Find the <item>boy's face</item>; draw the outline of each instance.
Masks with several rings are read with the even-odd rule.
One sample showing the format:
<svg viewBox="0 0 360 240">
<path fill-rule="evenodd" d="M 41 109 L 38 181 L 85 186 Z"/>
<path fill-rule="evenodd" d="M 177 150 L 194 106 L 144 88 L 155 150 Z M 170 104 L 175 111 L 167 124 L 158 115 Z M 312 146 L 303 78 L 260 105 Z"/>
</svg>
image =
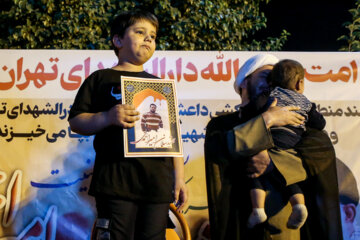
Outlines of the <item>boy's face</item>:
<svg viewBox="0 0 360 240">
<path fill-rule="evenodd" d="M 123 38 L 119 38 L 120 42 L 121 42 L 121 46 L 119 50 L 119 59 L 129 62 L 136 65 L 143 65 L 146 61 L 150 59 L 154 52 L 156 47 L 155 38 L 156 40 L 156 28 L 150 22 L 145 20 L 141 20 L 128 27 L 125 32 Z"/>
</svg>

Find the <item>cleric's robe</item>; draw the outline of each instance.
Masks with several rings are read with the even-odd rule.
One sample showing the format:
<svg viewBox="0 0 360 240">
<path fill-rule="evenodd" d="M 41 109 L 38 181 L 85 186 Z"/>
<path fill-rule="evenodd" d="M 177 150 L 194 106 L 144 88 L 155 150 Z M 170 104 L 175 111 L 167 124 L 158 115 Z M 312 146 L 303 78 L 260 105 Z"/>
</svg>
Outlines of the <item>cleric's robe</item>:
<svg viewBox="0 0 360 240">
<path fill-rule="evenodd" d="M 239 117 L 239 111 L 231 114 L 217 117 L 212 119 L 207 126 L 205 142 L 205 162 L 210 224 L 212 239 L 220 240 L 224 239 L 235 240 L 277 239 L 281 240 L 290 239 L 313 240 L 317 239 L 341 240 L 342 236 L 336 170 L 335 152 L 330 140 L 324 132 L 310 129 L 304 134 L 303 139 L 296 147 L 296 152 L 292 150 L 281 150 L 276 148 L 261 116 L 256 117 L 245 123 Z M 270 180 L 266 183 L 267 195 L 265 209 L 268 216 L 268 221 L 255 227 L 252 231 L 246 227 L 247 220 L 251 210 L 249 191 L 245 169 L 248 157 L 255 154 L 264 149 L 268 149 L 269 154 L 276 168 L 281 174 L 286 185 L 299 182 L 305 196 L 305 203 L 308 209 L 309 215 L 305 225 L 299 230 L 291 230 L 286 228 L 286 223 L 291 211 L 291 206 L 279 187 Z"/>
</svg>

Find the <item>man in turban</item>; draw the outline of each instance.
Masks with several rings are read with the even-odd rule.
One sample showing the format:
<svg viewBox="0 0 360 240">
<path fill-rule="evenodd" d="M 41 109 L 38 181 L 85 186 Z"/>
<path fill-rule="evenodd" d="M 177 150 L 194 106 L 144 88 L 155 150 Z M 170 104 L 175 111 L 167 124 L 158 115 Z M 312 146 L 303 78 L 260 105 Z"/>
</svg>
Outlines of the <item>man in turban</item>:
<svg viewBox="0 0 360 240">
<path fill-rule="evenodd" d="M 218 240 L 225 239 L 238 240 L 277 239 L 282 240 L 289 239 L 293 240 L 302 239 L 320 239 L 337 240 L 342 239 L 336 172 L 335 153 L 330 140 L 326 134 L 317 130 L 310 129 L 304 134 L 303 139 L 294 149 L 282 150 L 274 147 L 269 128 L 273 126 L 297 125 L 303 122 L 303 117 L 295 113 L 296 107 L 277 107 L 275 102 L 262 114 L 250 120 L 242 113 L 242 109 L 251 106 L 251 100 L 268 89 L 267 76 L 278 61 L 276 57 L 270 54 L 258 54 L 247 60 L 239 70 L 234 86 L 236 92 L 240 94 L 242 101 L 240 111 L 212 119 L 207 126 L 205 144 L 205 157 L 211 237 Z M 309 211 L 309 216 L 301 231 L 287 229 L 286 224 L 291 211 L 291 207 L 287 200 L 281 193 L 276 183 L 268 181 L 266 185 L 267 191 L 267 198 L 265 207 L 268 221 L 252 229 L 246 227 L 247 219 L 251 211 L 248 183 L 248 177 L 257 177 L 270 171 L 275 171 L 282 179 L 282 184 L 288 185 L 297 182 L 303 181 L 301 186 L 304 191 L 306 203 Z"/>
</svg>

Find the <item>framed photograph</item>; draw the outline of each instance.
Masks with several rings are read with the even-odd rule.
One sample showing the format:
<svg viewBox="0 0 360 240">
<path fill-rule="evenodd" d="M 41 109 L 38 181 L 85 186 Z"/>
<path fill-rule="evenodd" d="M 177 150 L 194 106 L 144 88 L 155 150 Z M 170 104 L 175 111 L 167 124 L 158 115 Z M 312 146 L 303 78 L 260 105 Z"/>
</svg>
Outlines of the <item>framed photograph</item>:
<svg viewBox="0 0 360 240">
<path fill-rule="evenodd" d="M 149 157 L 168 156 L 179 157 L 183 156 L 182 140 L 179 122 L 178 105 L 175 86 L 175 82 L 173 80 L 141 78 L 122 76 L 121 81 L 122 96 L 123 104 L 131 104 L 135 106 L 136 110 L 140 112 L 140 120 L 135 122 L 135 127 L 128 129 L 124 129 L 124 152 L 125 157 Z"/>
</svg>

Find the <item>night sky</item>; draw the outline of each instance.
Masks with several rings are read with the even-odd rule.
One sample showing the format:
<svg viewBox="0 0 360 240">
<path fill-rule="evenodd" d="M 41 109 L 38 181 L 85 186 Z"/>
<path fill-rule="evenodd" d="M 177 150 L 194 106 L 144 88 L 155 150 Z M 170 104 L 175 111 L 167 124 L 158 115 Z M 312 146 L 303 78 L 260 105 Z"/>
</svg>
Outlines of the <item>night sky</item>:
<svg viewBox="0 0 360 240">
<path fill-rule="evenodd" d="M 352 18 L 348 10 L 355 7 L 355 0 L 303 0 L 299 1 L 287 0 L 271 0 L 269 4 L 260 7 L 268 20 L 266 30 L 262 30 L 256 37 L 268 36 L 275 37 L 279 36 L 283 28 L 292 34 L 291 35 L 281 51 L 338 51 L 341 46 L 346 42 L 336 40 L 342 35 L 348 35 L 348 30 L 343 27 L 343 23 L 347 21 L 352 22 Z"/>
</svg>

